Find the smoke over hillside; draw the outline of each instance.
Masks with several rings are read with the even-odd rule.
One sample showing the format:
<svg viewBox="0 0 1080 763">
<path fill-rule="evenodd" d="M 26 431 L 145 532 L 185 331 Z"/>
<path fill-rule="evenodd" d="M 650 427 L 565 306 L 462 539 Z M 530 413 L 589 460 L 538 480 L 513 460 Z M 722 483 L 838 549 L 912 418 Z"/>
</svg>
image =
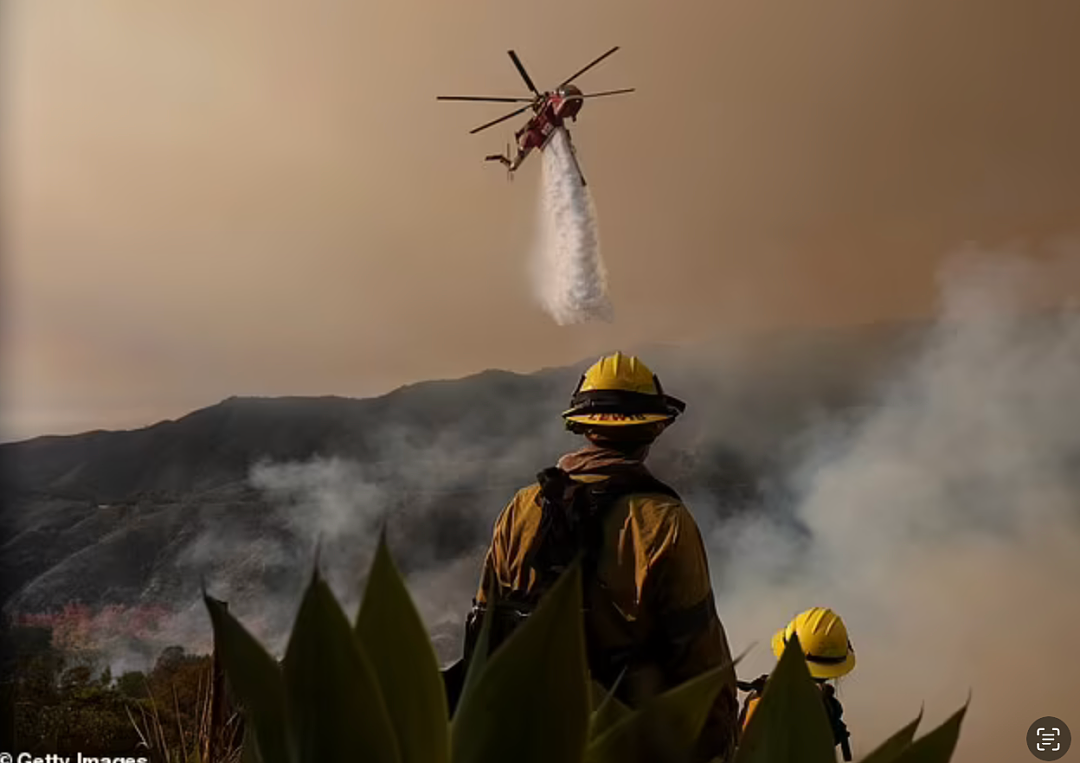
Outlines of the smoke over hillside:
<svg viewBox="0 0 1080 763">
<path fill-rule="evenodd" d="M 833 607 L 846 619 L 859 662 L 840 687 L 857 756 L 926 706 L 925 731 L 974 694 L 957 761 L 992 760 L 1021 756 L 1027 727 L 1038 716 L 1080 717 L 1080 662 L 1070 657 L 1071 635 L 1080 623 L 1080 470 L 1080 314 L 1066 310 L 1034 316 L 1027 309 L 1075 260 L 1041 265 L 999 254 L 956 258 L 944 272 L 938 322 L 913 348 L 898 373 L 883 381 L 862 405 L 830 414 L 803 430 L 788 433 L 782 486 L 759 510 L 735 515 L 709 503 L 700 487 L 685 490 L 707 535 L 720 613 L 735 651 L 757 643 L 740 672 L 748 679 L 772 667 L 769 637 L 794 614 L 813 605 Z M 423 512 L 394 517 L 387 495 L 371 491 L 361 466 L 321 461 L 258 467 L 252 478 L 310 538 L 324 537 L 324 559 L 334 585 L 352 610 L 361 586 L 353 571 L 366 567 L 382 512 L 391 512 L 391 540 L 426 620 L 439 634 L 444 659 L 457 649 L 457 629 L 473 589 L 496 504 L 454 518 Z M 415 532 L 427 523 L 468 527 L 473 542 L 449 544 L 464 551 L 435 561 L 428 536 Z M 445 443 L 422 458 L 443 454 L 433 476 L 476 469 L 477 463 Z M 539 450 L 504 455 L 526 479 L 539 466 Z M 285 613 L 295 606 L 295 589 L 279 601 Z M 417 464 L 417 450 L 396 456 Z M 286 626 L 288 617 L 277 617 L 272 632 Z M 568 443 L 552 439 L 544 452 Z"/>
<path fill-rule="evenodd" d="M 714 530 L 711 545 L 738 549 L 727 565 L 714 568 L 720 610 L 736 650 L 758 642 L 743 671 L 750 677 L 771 668 L 770 636 L 797 613 L 811 606 L 830 606 L 845 618 L 858 659 L 856 671 L 840 685 L 857 758 L 926 705 L 926 724 L 936 724 L 974 693 L 956 761 L 1021 759 L 1028 725 L 1043 714 L 1080 722 L 1080 664 L 1072 646 L 1080 617 L 1080 315 L 1072 311 L 1021 321 L 1023 304 L 1055 284 L 1076 259 L 1041 266 L 1002 256 L 960 258 L 942 276 L 941 319 L 903 373 L 881 387 L 875 403 L 851 421 L 832 420 L 807 435 L 790 482 L 796 496 L 793 514 L 804 530 L 798 534 L 752 517 Z"/>
<path fill-rule="evenodd" d="M 558 453 L 568 437 L 556 427 L 534 429 L 535 438 L 500 446 L 497 433 L 466 435 L 421 425 L 380 431 L 367 458 L 323 455 L 300 461 L 262 461 L 251 466 L 247 483 L 261 494 L 261 500 L 235 512 L 208 514 L 167 574 L 186 581 L 206 580 L 211 594 L 227 600 L 234 613 L 275 652 L 282 652 L 309 571 L 316 562 L 348 613 L 355 613 L 381 528 L 385 526 L 395 561 L 407 580 L 421 614 L 438 638 L 440 656 L 447 662 L 456 655 L 458 630 L 475 591 L 476 577 L 493 519 L 521 481 L 530 479 L 541 461 Z M 192 600 L 154 636 L 158 646 L 179 642 L 196 649 L 209 649 L 208 621 L 201 602 Z M 515 475 L 500 481 L 497 475 Z"/>
<path fill-rule="evenodd" d="M 1025 729 L 1037 716 L 1080 717 L 1080 662 L 1070 657 L 1070 638 L 1080 618 L 1080 395 L 1080 318 L 1075 311 L 1030 312 L 1074 279 L 1075 258 L 1044 262 L 990 253 L 958 258 L 942 273 L 940 313 L 929 331 L 912 331 L 894 348 L 889 332 L 871 332 L 846 345 L 848 333 L 794 337 L 798 350 L 782 361 L 698 349 L 643 353 L 671 391 L 689 402 L 687 418 L 663 437 L 652 457 L 654 469 L 683 491 L 707 538 L 719 609 L 735 651 L 757 643 L 740 672 L 748 679 L 772 667 L 768 638 L 795 613 L 816 604 L 835 608 L 848 623 L 859 663 L 841 689 L 857 755 L 925 707 L 927 726 L 974 696 L 957 761 L 1022 758 Z M 20 445 L 30 499 L 4 520 L 18 535 L 3 549 L 8 572 L 43 565 L 20 585 L 15 603 L 30 612 L 85 594 L 89 604 L 177 605 L 146 640 L 156 649 L 174 643 L 208 649 L 209 623 L 197 595 L 200 578 L 273 650 L 280 650 L 317 550 L 331 585 L 350 613 L 355 609 L 380 525 L 387 523 L 390 546 L 445 660 L 453 657 L 495 515 L 517 489 L 576 441 L 560 429 L 557 413 L 581 369 L 569 368 L 528 376 L 492 373 L 457 382 L 422 385 L 373 401 L 231 401 L 142 432 L 105 434 Z M 180 496 L 86 509 L 83 494 L 102 502 L 165 486 Z M 113 649 L 114 671 L 156 654 L 119 644 Z M 753 351 L 773 358 L 782 348 L 764 341 Z M 865 360 L 884 344 L 889 363 Z"/>
<path fill-rule="evenodd" d="M 588 188 L 582 184 L 568 135 L 562 128 L 556 130 L 549 143 L 542 153 L 542 183 L 539 233 L 533 265 L 533 277 L 538 296 L 544 308 L 559 325 L 575 324 L 593 320 L 611 321 L 614 312 L 608 298 L 605 269 L 601 258 L 596 214 Z"/>
</svg>

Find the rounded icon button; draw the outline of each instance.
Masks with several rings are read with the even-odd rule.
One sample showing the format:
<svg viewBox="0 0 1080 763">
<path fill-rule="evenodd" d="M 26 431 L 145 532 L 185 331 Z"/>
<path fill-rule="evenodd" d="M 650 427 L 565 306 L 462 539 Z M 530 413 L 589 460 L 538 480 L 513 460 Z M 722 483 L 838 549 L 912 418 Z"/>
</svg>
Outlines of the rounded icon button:
<svg viewBox="0 0 1080 763">
<path fill-rule="evenodd" d="M 1059 719 L 1051 716 L 1046 716 L 1035 721 L 1029 728 L 1027 734 L 1027 744 L 1031 752 L 1037 759 L 1045 761 L 1057 761 L 1067 753 L 1071 743 L 1071 734 L 1066 724 Z"/>
</svg>

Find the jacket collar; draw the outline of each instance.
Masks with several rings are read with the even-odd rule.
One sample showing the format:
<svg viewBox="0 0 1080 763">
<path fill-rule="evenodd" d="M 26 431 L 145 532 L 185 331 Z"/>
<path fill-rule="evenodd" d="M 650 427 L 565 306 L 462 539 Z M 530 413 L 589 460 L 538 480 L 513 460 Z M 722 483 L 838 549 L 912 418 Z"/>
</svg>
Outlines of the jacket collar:
<svg viewBox="0 0 1080 763">
<path fill-rule="evenodd" d="M 572 475 L 583 475 L 587 474 L 608 475 L 630 471 L 647 471 L 644 462 L 649 450 L 649 446 L 644 446 L 631 453 L 627 453 L 589 442 L 585 447 L 562 456 L 557 463 L 558 467 Z"/>
</svg>

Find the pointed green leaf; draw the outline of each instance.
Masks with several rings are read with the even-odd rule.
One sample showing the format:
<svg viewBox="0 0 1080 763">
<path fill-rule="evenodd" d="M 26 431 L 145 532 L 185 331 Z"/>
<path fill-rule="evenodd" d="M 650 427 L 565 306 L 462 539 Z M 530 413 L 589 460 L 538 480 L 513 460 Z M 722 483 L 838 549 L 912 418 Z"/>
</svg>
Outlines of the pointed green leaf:
<svg viewBox="0 0 1080 763">
<path fill-rule="evenodd" d="M 246 738 L 242 741 L 241 750 L 241 756 L 240 763 L 262 763 L 261 759 L 255 745 L 254 741 Z M 282 748 L 283 752 L 286 748 Z"/>
<path fill-rule="evenodd" d="M 595 713 L 608 698 L 612 696 L 616 687 L 621 680 L 621 673 L 612 688 L 607 688 L 591 677 L 589 681 L 590 699 L 590 706 Z"/>
<path fill-rule="evenodd" d="M 951 759 L 957 743 L 963 719 L 966 713 L 970 700 L 970 696 L 968 702 L 940 726 L 914 742 L 898 756 L 894 759 L 894 763 L 948 763 Z"/>
<path fill-rule="evenodd" d="M 589 763 L 617 763 L 654 760 L 675 761 L 689 760 L 704 727 L 708 714 L 725 683 L 730 680 L 732 666 L 730 662 L 714 668 L 646 702 L 642 707 L 597 736 L 589 745 L 586 758 Z"/>
<path fill-rule="evenodd" d="M 863 759 L 860 763 L 893 763 L 897 758 L 911 743 L 923 716 L 923 712 L 921 708 L 918 716 L 910 723 L 895 733 L 882 744 Z"/>
<path fill-rule="evenodd" d="M 593 702 L 596 707 L 590 719 L 589 738 L 594 739 L 598 737 L 621 720 L 630 716 L 632 711 L 615 696 L 623 677 L 622 673 L 610 689 L 606 691 L 603 686 L 594 681 L 591 682 Z"/>
<path fill-rule="evenodd" d="M 466 673 L 457 704 L 459 710 L 465 697 L 474 690 L 480 676 L 483 672 L 489 657 L 490 634 L 492 629 L 492 618 L 487 615 L 496 602 L 497 590 L 493 584 L 486 593 L 486 600 L 489 604 L 488 611 L 483 612 L 480 616 L 480 629 L 472 653 L 466 666 Z"/>
<path fill-rule="evenodd" d="M 305 594 L 287 648 L 284 667 L 288 709 L 294 724 L 297 763 L 323 763 L 327 761 L 350 760 L 374 763 L 401 763 L 394 731 L 373 669 L 347 619 L 326 583 L 316 572 Z"/>
<path fill-rule="evenodd" d="M 368 578 L 364 597 L 357 616 L 356 632 L 363 649 L 369 657 L 395 730 L 402 763 L 446 763 L 449 759 L 449 721 L 445 687 L 439 672 L 438 661 L 427 632 L 387 548 L 384 534 L 380 540 Z"/>
<path fill-rule="evenodd" d="M 230 687 L 244 709 L 244 715 L 248 728 L 245 738 L 245 751 L 260 763 L 290 763 L 284 682 L 279 666 L 250 633 L 229 613 L 224 604 L 204 594 L 204 601 L 209 611 L 216 645 Z"/>
<path fill-rule="evenodd" d="M 581 570 L 575 562 L 543 597 L 538 608 L 490 657 L 463 698 L 452 725 L 452 760 L 456 763 L 503 763 L 509 759 L 517 763 L 575 763 L 582 760 L 589 719 L 589 702 L 582 616 Z"/>
<path fill-rule="evenodd" d="M 832 732 L 820 690 L 811 678 L 797 637 L 792 637 L 770 677 L 760 700 L 747 725 L 734 759 L 735 763 L 835 763 L 836 757 Z"/>
</svg>

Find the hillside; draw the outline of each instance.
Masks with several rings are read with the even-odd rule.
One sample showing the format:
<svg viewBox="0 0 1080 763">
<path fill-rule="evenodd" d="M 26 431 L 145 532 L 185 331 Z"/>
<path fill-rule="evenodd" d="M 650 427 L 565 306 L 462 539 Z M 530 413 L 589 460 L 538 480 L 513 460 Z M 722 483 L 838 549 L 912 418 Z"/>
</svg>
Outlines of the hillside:
<svg viewBox="0 0 1080 763">
<path fill-rule="evenodd" d="M 220 594 L 260 611 L 267 630 L 276 631 L 290 611 L 286 604 L 319 542 L 323 561 L 349 588 L 363 573 L 372 536 L 384 516 L 402 570 L 420 585 L 435 572 L 455 568 L 454 592 L 429 595 L 431 621 L 467 603 L 476 573 L 476 553 L 485 543 L 495 516 L 515 490 L 577 441 L 562 430 L 559 414 L 588 359 L 577 365 L 524 375 L 492 370 L 462 379 L 413 384 L 377 398 L 231 398 L 181 418 L 136 430 L 41 438 L 0 446 L 6 470 L 2 524 L 6 540 L 0 552 L 0 594 L 7 612 L 48 612 L 78 601 L 95 610 L 108 606 L 175 609 L 194 601 L 203 578 Z M 761 493 L 780 474 L 788 443 L 815 415 L 858 405 L 868 385 L 911 335 L 911 329 L 871 328 L 768 338 L 755 345 L 645 349 L 645 355 L 671 392 L 689 402 L 688 415 L 661 440 L 651 460 L 654 470 L 681 490 L 703 522 L 761 505 Z M 270 599 L 281 604 L 260 609 L 255 602 Z"/>
</svg>

